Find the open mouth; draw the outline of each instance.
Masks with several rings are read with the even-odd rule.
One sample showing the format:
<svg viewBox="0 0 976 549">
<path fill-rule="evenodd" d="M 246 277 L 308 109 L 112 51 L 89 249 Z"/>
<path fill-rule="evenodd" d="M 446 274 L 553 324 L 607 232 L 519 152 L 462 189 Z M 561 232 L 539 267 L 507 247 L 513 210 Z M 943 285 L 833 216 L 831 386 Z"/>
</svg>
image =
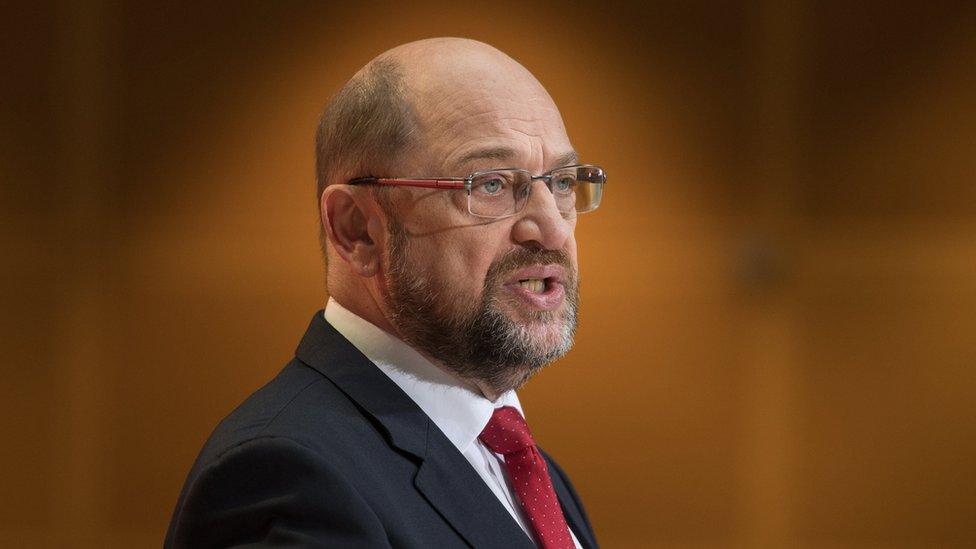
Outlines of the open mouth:
<svg viewBox="0 0 976 549">
<path fill-rule="evenodd" d="M 535 310 L 554 310 L 560 307 L 564 300 L 565 292 L 564 284 L 567 279 L 566 269 L 560 265 L 550 264 L 548 265 L 533 265 L 519 269 L 512 273 L 505 286 L 523 305 Z"/>
<path fill-rule="evenodd" d="M 523 279 L 518 281 L 519 286 L 529 292 L 534 293 L 543 293 L 552 286 L 552 278 L 530 278 L 528 279 Z"/>
<path fill-rule="evenodd" d="M 565 291 L 563 284 L 558 277 L 547 277 L 545 278 L 519 278 L 508 286 L 515 296 L 524 304 L 535 310 L 555 310 L 563 303 Z"/>
</svg>

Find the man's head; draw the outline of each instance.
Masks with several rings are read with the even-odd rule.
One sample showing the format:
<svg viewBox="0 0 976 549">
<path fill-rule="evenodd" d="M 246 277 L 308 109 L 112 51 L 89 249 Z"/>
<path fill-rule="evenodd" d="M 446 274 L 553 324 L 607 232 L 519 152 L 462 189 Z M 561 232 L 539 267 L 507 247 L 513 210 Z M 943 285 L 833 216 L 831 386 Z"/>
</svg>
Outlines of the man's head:
<svg viewBox="0 0 976 549">
<path fill-rule="evenodd" d="M 557 108 L 545 90 L 527 70 L 500 51 L 481 43 L 462 39 L 433 39 L 407 44 L 386 52 L 361 69 L 325 109 L 317 137 L 317 161 L 323 240 L 329 259 L 329 291 L 335 299 L 369 321 L 394 334 L 442 366 L 477 386 L 490 398 L 525 381 L 535 370 L 565 353 L 571 345 L 577 310 L 577 259 L 574 235 L 576 212 L 561 213 L 545 181 L 531 181 L 527 203 L 514 215 L 492 220 L 471 215 L 465 190 L 348 185 L 356 177 L 464 177 L 476 171 L 498 168 L 521 168 L 536 175 L 577 162 Z"/>
</svg>

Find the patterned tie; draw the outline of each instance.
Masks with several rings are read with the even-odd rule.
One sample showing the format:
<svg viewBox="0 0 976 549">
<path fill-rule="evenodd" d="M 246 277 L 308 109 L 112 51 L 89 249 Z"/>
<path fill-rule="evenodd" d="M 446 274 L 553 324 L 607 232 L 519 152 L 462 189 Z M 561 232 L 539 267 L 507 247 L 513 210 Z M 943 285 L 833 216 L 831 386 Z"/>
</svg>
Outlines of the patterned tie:
<svg viewBox="0 0 976 549">
<path fill-rule="evenodd" d="M 550 479 L 545 461 L 535 445 L 524 419 L 515 408 L 507 406 L 495 410 L 489 422 L 478 438 L 492 451 L 504 456 L 506 468 L 521 504 L 537 536 L 539 546 L 548 549 L 571 549 L 575 547 Z"/>
</svg>

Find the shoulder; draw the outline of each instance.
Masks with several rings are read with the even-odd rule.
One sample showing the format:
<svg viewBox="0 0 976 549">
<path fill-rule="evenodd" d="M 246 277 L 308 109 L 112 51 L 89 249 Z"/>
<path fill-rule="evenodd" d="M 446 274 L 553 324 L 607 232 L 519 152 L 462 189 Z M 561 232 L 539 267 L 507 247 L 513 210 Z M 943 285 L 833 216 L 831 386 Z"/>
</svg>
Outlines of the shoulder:
<svg viewBox="0 0 976 549">
<path fill-rule="evenodd" d="M 342 519 L 342 527 L 314 533 L 315 539 L 329 539 L 332 534 L 341 533 L 382 546 L 382 527 L 358 487 L 356 464 L 363 447 L 381 447 L 382 437 L 351 401 L 326 376 L 294 359 L 276 377 L 245 400 L 215 428 L 189 473 L 175 510 L 167 538 L 167 546 L 229 545 L 251 539 L 267 543 L 277 536 L 308 535 L 307 525 L 328 526 L 333 520 Z"/>
<path fill-rule="evenodd" d="M 381 521 L 347 476 L 313 449 L 285 436 L 261 435 L 243 441 L 225 450 L 198 470 L 192 483 L 188 484 L 173 517 L 165 545 L 169 547 L 229 546 L 242 544 L 335 546 L 343 540 L 355 540 L 363 546 L 387 547 L 386 536 Z"/>
<path fill-rule="evenodd" d="M 292 440 L 296 443 L 317 451 L 322 440 L 333 439 L 340 431 L 369 426 L 350 400 L 327 378 L 295 358 L 278 375 L 251 395 L 219 423 L 210 436 L 198 457 L 196 469 L 251 440 L 278 438 Z"/>
</svg>

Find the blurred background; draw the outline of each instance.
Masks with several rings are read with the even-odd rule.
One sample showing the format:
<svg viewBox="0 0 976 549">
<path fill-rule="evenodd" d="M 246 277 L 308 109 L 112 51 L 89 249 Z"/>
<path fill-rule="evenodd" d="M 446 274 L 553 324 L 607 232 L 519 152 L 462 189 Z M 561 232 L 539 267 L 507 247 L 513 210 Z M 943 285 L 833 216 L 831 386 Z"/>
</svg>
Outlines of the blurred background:
<svg viewBox="0 0 976 549">
<path fill-rule="evenodd" d="M 520 391 L 536 437 L 572 475 L 605 547 L 961 547 L 976 544 L 976 7 L 972 2 L 655 2 L 637 5 L 602 0 L 577 3 L 286 2 L 212 3 L 59 2 L 3 7 L 0 149 L 1 383 L 0 546 L 158 547 L 191 461 L 217 421 L 288 362 L 311 316 L 327 300 L 317 240 L 312 138 L 317 115 L 332 93 L 373 56 L 401 42 L 438 35 L 465 36 L 493 43 L 532 70 L 554 96 L 583 160 L 604 165 L 610 175 L 604 207 L 579 223 L 583 306 L 576 350 Z"/>
</svg>

